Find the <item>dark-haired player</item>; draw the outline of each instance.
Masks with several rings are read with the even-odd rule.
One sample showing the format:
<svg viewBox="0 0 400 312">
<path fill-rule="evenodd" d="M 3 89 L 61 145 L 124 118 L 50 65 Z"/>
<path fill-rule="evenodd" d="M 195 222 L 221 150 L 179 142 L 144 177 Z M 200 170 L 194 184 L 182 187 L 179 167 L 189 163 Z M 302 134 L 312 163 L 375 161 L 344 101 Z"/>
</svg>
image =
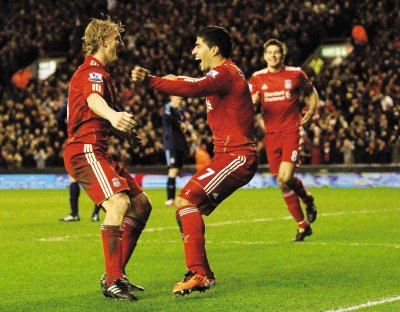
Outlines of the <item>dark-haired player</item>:
<svg viewBox="0 0 400 312">
<path fill-rule="evenodd" d="M 214 156 L 211 163 L 196 173 L 180 192 L 175 201 L 177 209 L 176 214 L 184 244 L 185 258 L 188 271 L 184 279 L 173 286 L 173 293 L 177 295 L 184 295 L 196 290 L 203 291 L 215 283 L 215 278 L 208 262 L 205 246 L 205 227 L 202 215 L 208 215 L 226 198 L 236 190 L 250 181 L 256 172 L 257 166 L 256 150 L 253 136 L 254 124 L 254 110 L 248 85 L 241 70 L 231 61 L 232 42 L 229 34 L 223 27 L 211 26 L 200 30 L 192 53 L 199 62 L 201 70 L 207 72 L 201 79 L 180 78 L 170 75 L 165 78 L 151 76 L 148 71 L 137 66 L 132 72 L 132 81 L 137 82 L 147 81 L 149 87 L 167 94 L 189 97 L 206 97 L 207 115 L 208 123 L 213 134 L 214 144 Z"/>
</svg>

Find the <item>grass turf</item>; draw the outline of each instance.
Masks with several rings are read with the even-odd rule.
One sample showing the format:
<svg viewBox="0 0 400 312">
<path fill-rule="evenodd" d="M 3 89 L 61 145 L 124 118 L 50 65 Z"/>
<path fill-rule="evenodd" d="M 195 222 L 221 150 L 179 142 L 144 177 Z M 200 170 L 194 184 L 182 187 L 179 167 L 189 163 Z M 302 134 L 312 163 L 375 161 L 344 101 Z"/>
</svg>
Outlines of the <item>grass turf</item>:
<svg viewBox="0 0 400 312">
<path fill-rule="evenodd" d="M 174 209 L 163 206 L 165 190 L 148 190 L 154 208 L 146 230 L 143 234 L 127 270 L 131 280 L 147 288 L 144 293 L 138 293 L 139 302 L 121 302 L 104 298 L 99 288 L 99 279 L 104 269 L 99 227 L 101 223 L 89 221 L 93 205 L 83 191 L 80 200 L 81 222 L 63 223 L 57 220 L 68 212 L 68 190 L 1 191 L 0 200 L 0 277 L 0 311 L 118 311 L 122 310 L 149 311 L 324 311 L 400 295 L 400 249 L 399 234 L 400 192 L 396 189 L 381 188 L 367 189 L 322 189 L 312 189 L 320 215 L 313 226 L 314 234 L 302 243 L 290 243 L 296 229 L 295 223 L 291 220 L 277 189 L 251 190 L 239 190 L 229 198 L 210 216 L 205 218 L 208 257 L 217 279 L 217 285 L 204 293 L 195 292 L 188 296 L 177 298 L 172 294 L 172 287 L 185 273 L 183 249 L 175 221 Z M 368 311 L 400 311 L 400 300 L 369 308 Z"/>
</svg>

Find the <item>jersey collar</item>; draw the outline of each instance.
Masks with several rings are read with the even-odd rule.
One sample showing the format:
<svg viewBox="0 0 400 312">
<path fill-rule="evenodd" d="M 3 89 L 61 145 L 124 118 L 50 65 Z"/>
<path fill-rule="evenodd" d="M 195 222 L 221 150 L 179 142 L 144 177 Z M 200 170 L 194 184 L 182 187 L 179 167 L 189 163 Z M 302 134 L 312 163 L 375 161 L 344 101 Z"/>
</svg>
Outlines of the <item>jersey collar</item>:
<svg viewBox="0 0 400 312">
<path fill-rule="evenodd" d="M 98 60 L 98 59 L 91 55 L 89 55 L 88 57 L 87 55 L 86 61 L 87 63 L 91 63 L 89 62 L 92 61 L 92 60 L 99 64 L 99 67 L 105 70 L 106 70 L 106 68 L 103 63 Z"/>
</svg>

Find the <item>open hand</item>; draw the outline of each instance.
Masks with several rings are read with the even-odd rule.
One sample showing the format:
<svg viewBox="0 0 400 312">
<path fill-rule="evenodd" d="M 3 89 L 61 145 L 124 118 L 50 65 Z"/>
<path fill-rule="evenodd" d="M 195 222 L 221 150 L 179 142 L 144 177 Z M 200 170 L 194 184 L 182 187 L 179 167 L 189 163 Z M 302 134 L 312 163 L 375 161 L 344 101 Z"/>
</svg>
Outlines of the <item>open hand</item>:
<svg viewBox="0 0 400 312">
<path fill-rule="evenodd" d="M 108 120 L 109 120 L 113 127 L 119 131 L 125 133 L 130 131 L 133 130 L 136 125 L 136 123 L 134 119 L 132 114 L 125 112 L 116 112 L 110 116 Z"/>
</svg>

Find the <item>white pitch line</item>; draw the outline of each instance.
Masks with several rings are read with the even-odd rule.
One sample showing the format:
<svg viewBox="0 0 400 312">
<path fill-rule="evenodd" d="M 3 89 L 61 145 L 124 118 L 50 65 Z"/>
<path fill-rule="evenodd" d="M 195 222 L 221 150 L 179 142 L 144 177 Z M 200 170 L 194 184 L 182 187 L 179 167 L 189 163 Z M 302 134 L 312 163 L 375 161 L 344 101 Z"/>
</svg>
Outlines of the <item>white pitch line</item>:
<svg viewBox="0 0 400 312">
<path fill-rule="evenodd" d="M 311 242 L 307 241 L 307 245 L 324 245 L 328 246 L 335 245 L 354 246 L 357 247 L 390 247 L 398 249 L 400 249 L 400 244 L 392 244 L 372 243 L 368 243 L 348 242 Z"/>
<path fill-rule="evenodd" d="M 225 221 L 213 223 L 206 223 L 206 227 L 216 227 L 226 225 L 244 224 L 248 223 L 271 222 L 275 221 L 292 220 L 292 216 L 284 216 L 286 217 L 272 218 L 260 218 L 248 220 L 243 220 Z M 378 213 L 387 212 L 400 211 L 400 208 L 396 208 L 392 209 L 368 210 L 344 211 L 329 213 L 322 213 L 317 216 L 319 217 L 329 217 L 340 216 L 350 214 L 361 214 Z M 176 227 L 161 227 L 159 228 L 146 228 L 143 232 L 152 232 L 168 230 L 176 230 Z"/>
<path fill-rule="evenodd" d="M 246 220 L 240 220 L 226 221 L 211 223 L 206 224 L 207 227 L 217 227 L 227 225 L 243 224 L 268 222 L 292 220 L 292 216 L 284 216 L 286 217 L 272 218 L 261 218 Z M 386 209 L 374 210 L 366 210 L 346 211 L 342 211 L 330 213 L 322 213 L 317 216 L 319 217 L 332 217 L 345 215 L 352 214 L 363 214 L 378 213 L 387 212 L 400 211 L 400 208 L 389 209 L 387 207 Z M 80 237 L 78 236 L 62 236 L 60 237 L 37 238 L 37 240 L 42 241 L 64 241 Z M 157 232 L 171 230 L 176 230 L 178 226 L 168 226 L 170 227 L 147 228 L 142 232 Z M 86 234 L 85 237 L 91 237 L 98 236 L 98 234 Z"/>
<path fill-rule="evenodd" d="M 311 245 L 320 246 L 329 246 L 338 245 L 356 247 L 386 247 L 391 248 L 400 249 L 400 244 L 390 244 L 368 243 L 344 242 L 311 242 L 307 241 L 307 242 L 301 245 L 307 246 Z M 207 244 L 223 244 L 246 245 L 285 245 L 289 242 L 285 241 L 278 242 L 276 241 L 241 241 L 237 240 L 233 241 L 217 241 L 207 240 Z M 168 243 L 175 244 L 181 240 L 178 238 L 175 240 L 150 240 L 144 239 L 140 241 L 141 244 L 152 243 L 159 243 L 166 244 Z"/>
<path fill-rule="evenodd" d="M 66 241 L 74 238 L 78 238 L 75 236 L 76 237 L 70 236 L 62 236 L 60 237 L 55 237 L 43 238 L 39 238 L 36 240 L 43 242 L 53 242 Z"/>
<path fill-rule="evenodd" d="M 325 312 L 342 312 L 353 311 L 374 306 L 392 302 L 396 301 L 400 301 L 400 296 L 396 296 L 394 297 L 384 298 L 374 301 L 369 301 L 366 303 L 354 306 L 341 308 L 327 311 Z"/>
<path fill-rule="evenodd" d="M 388 244 L 372 243 L 368 243 L 346 242 L 310 242 L 308 241 L 305 243 L 301 245 L 307 246 L 312 245 L 326 246 L 341 245 L 345 246 L 366 247 L 387 247 L 391 248 L 400 249 L 400 244 Z M 288 243 L 286 241 L 282 242 L 266 241 L 221 241 L 220 243 L 230 244 L 249 245 L 273 245 L 284 244 Z"/>
<path fill-rule="evenodd" d="M 318 246 L 331 246 L 336 245 L 356 247 L 386 247 L 391 248 L 400 249 L 400 244 L 393 244 L 371 243 L 343 242 L 310 242 L 308 241 L 302 245 L 307 246 L 313 245 Z M 224 244 L 247 245 L 283 245 L 287 244 L 287 241 L 278 242 L 274 241 L 241 241 L 237 240 L 233 241 L 214 241 L 208 240 L 206 244 Z M 60 236 L 62 237 L 39 238 L 38 240 L 42 242 L 61 242 L 79 238 L 79 236 Z M 153 243 L 171 244 L 175 244 L 180 241 L 180 237 L 175 240 L 151 240 L 145 239 L 139 240 L 140 244 Z M 84 237 L 96 237 L 99 235 L 89 235 L 89 234 Z"/>
</svg>

